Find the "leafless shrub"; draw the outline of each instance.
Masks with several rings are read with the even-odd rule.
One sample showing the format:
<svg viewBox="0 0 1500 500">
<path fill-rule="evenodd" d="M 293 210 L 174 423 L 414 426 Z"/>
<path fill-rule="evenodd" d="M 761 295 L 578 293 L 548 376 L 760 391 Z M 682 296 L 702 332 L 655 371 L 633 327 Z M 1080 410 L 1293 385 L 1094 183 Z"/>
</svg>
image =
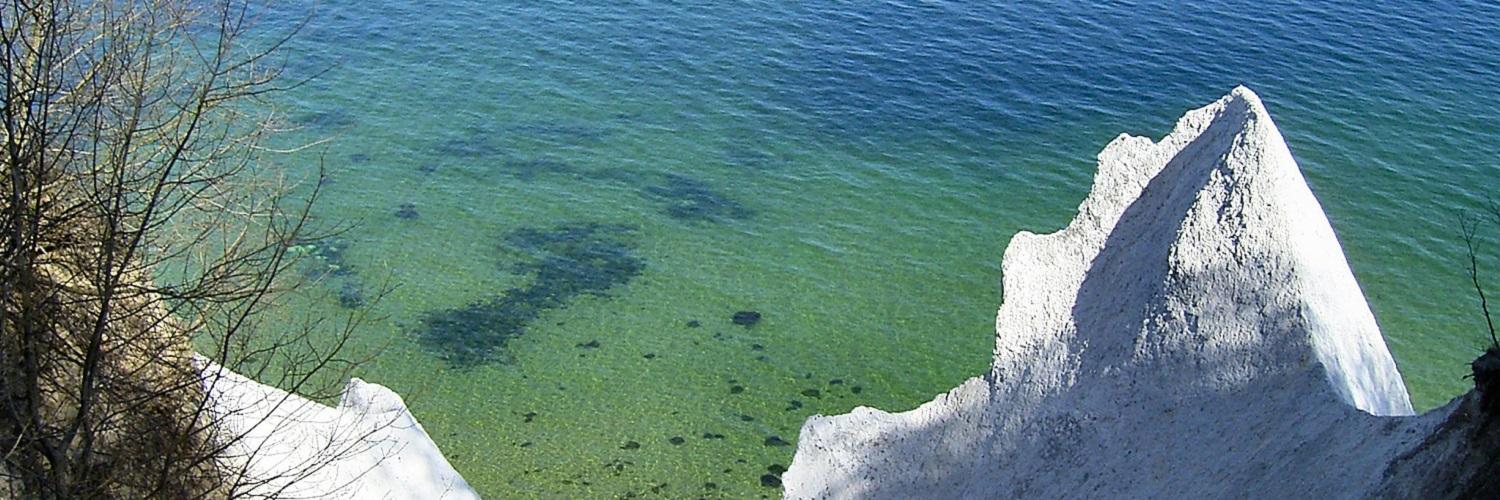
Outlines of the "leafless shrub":
<svg viewBox="0 0 1500 500">
<path fill-rule="evenodd" d="M 279 40 L 264 40 L 249 29 L 267 9 L 248 0 L 4 0 L 0 5 L 0 71 L 4 77 L 0 163 L 0 417 L 0 493 L 31 498 L 228 498 L 251 489 L 227 452 L 243 437 L 225 433 L 206 399 L 205 377 L 192 360 L 193 342 L 213 360 L 290 391 L 326 398 L 323 388 L 358 361 L 339 357 L 361 310 L 331 321 L 267 324 L 263 318 L 300 282 L 289 248 L 310 238 L 309 206 L 317 196 L 316 182 L 298 183 L 273 166 L 278 155 L 265 146 L 279 119 L 266 96 L 286 87 L 280 78 Z M 330 445 L 329 461 L 356 450 Z"/>
</svg>

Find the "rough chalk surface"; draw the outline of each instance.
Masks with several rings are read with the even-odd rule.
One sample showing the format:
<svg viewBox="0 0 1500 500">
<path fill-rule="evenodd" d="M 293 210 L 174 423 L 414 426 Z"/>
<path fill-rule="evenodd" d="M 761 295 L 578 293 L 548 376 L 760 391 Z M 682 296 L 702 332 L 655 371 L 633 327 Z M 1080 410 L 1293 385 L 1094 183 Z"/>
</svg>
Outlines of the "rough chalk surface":
<svg viewBox="0 0 1500 500">
<path fill-rule="evenodd" d="M 1379 488 L 1394 457 L 1409 452 L 1457 407 L 1453 405 L 1413 418 L 1407 391 L 1330 225 L 1260 99 L 1243 86 L 1213 104 L 1188 112 L 1162 141 L 1121 135 L 1100 152 L 1094 187 L 1067 228 L 1051 235 L 1018 234 L 1003 255 L 1005 302 L 999 310 L 992 370 L 912 411 L 896 414 L 861 407 L 844 416 L 811 416 L 802 429 L 795 459 L 784 477 L 786 498 L 1363 498 Z"/>
<path fill-rule="evenodd" d="M 245 471 L 245 481 L 235 492 L 246 498 L 463 500 L 479 498 L 447 460 L 405 406 L 400 396 L 386 387 L 354 378 L 346 386 L 336 409 L 254 381 L 198 357 L 211 408 L 221 436 L 240 438 L 228 446 L 228 467 Z"/>
</svg>

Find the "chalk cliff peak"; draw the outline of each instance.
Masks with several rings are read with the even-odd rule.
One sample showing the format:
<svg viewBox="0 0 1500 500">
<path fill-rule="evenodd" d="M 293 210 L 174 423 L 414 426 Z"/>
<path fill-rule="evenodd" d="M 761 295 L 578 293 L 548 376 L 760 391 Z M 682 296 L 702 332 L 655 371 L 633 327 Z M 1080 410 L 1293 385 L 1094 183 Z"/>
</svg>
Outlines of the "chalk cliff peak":
<svg viewBox="0 0 1500 500">
<path fill-rule="evenodd" d="M 1068 372 L 1070 379 L 1114 378 L 1128 374 L 1159 389 L 1220 391 L 1247 384 L 1260 375 L 1302 370 L 1324 371 L 1330 389 L 1348 404 L 1377 415 L 1408 415 L 1413 412 L 1404 385 L 1332 229 L 1259 97 L 1241 86 L 1214 104 L 1187 113 L 1161 142 L 1122 134 L 1101 152 L 1095 185 L 1067 230 L 1044 236 L 1022 233 L 1014 238 L 1004 258 L 1006 302 L 999 311 L 993 378 L 1031 384 L 1047 382 L 1023 378 Z M 1037 347 L 1047 354 L 1039 361 Z"/>
<path fill-rule="evenodd" d="M 1391 457 L 1410 447 L 1435 420 L 1379 418 L 1412 414 L 1407 391 L 1332 229 L 1260 98 L 1241 86 L 1210 105 L 1188 112 L 1162 141 L 1121 135 L 1100 152 L 1094 187 L 1067 228 L 1045 236 L 1022 232 L 1013 238 L 1003 258 L 1005 302 L 999 309 L 992 370 L 914 410 L 896 415 L 864 407 L 844 416 L 810 418 L 803 427 L 796 457 L 784 478 L 788 498 L 949 498 L 1113 496 L 1124 497 L 1216 497 L 1253 492 L 1258 496 L 1348 495 L 1377 485 Z"/>
</svg>

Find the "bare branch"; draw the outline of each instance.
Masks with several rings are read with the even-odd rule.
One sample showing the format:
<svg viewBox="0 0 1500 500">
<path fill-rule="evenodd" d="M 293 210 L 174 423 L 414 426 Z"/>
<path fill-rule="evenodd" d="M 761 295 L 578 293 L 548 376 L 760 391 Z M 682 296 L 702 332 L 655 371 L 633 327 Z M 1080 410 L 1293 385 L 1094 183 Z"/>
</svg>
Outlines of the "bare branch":
<svg viewBox="0 0 1500 500">
<path fill-rule="evenodd" d="M 1481 283 L 1478 254 L 1478 230 L 1481 219 L 1472 219 L 1465 213 L 1459 214 L 1461 232 L 1465 243 L 1469 262 L 1468 273 L 1477 295 L 1480 300 L 1481 309 L 1492 341 L 1491 346 L 1496 349 L 1500 349 L 1500 339 L 1497 335 L 1492 317 L 1488 309 L 1487 298 Z M 1494 216 L 1500 217 L 1500 209 L 1492 202 L 1488 208 Z"/>
</svg>

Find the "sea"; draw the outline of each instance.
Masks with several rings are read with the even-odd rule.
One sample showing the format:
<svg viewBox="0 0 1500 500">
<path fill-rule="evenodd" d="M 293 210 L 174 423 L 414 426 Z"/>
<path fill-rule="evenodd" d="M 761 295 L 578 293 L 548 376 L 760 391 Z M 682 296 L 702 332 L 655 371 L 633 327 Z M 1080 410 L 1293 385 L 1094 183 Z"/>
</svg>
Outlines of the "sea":
<svg viewBox="0 0 1500 500">
<path fill-rule="evenodd" d="M 1420 412 L 1441 405 L 1468 389 L 1467 368 L 1491 338 L 1471 279 L 1459 214 L 1482 214 L 1500 189 L 1500 4 L 1478 1 L 973 1 L 969 0 L 671 1 L 292 0 L 256 15 L 257 36 L 292 35 L 279 53 L 289 89 L 270 97 L 289 128 L 276 140 L 307 147 L 273 158 L 277 167 L 319 189 L 313 220 L 337 233 L 296 248 L 319 299 L 301 305 L 317 316 L 362 318 L 345 350 L 362 360 L 352 374 L 398 391 L 455 468 L 486 498 L 774 498 L 806 417 L 846 413 L 860 406 L 906 411 L 988 370 L 1004 251 L 1016 232 L 1048 233 L 1065 227 L 1091 186 L 1097 152 L 1121 133 L 1160 139 L 1181 115 L 1246 84 L 1263 98 L 1336 232 Z M 1500 297 L 1500 224 L 1478 227 L 1480 283 Z"/>
</svg>

